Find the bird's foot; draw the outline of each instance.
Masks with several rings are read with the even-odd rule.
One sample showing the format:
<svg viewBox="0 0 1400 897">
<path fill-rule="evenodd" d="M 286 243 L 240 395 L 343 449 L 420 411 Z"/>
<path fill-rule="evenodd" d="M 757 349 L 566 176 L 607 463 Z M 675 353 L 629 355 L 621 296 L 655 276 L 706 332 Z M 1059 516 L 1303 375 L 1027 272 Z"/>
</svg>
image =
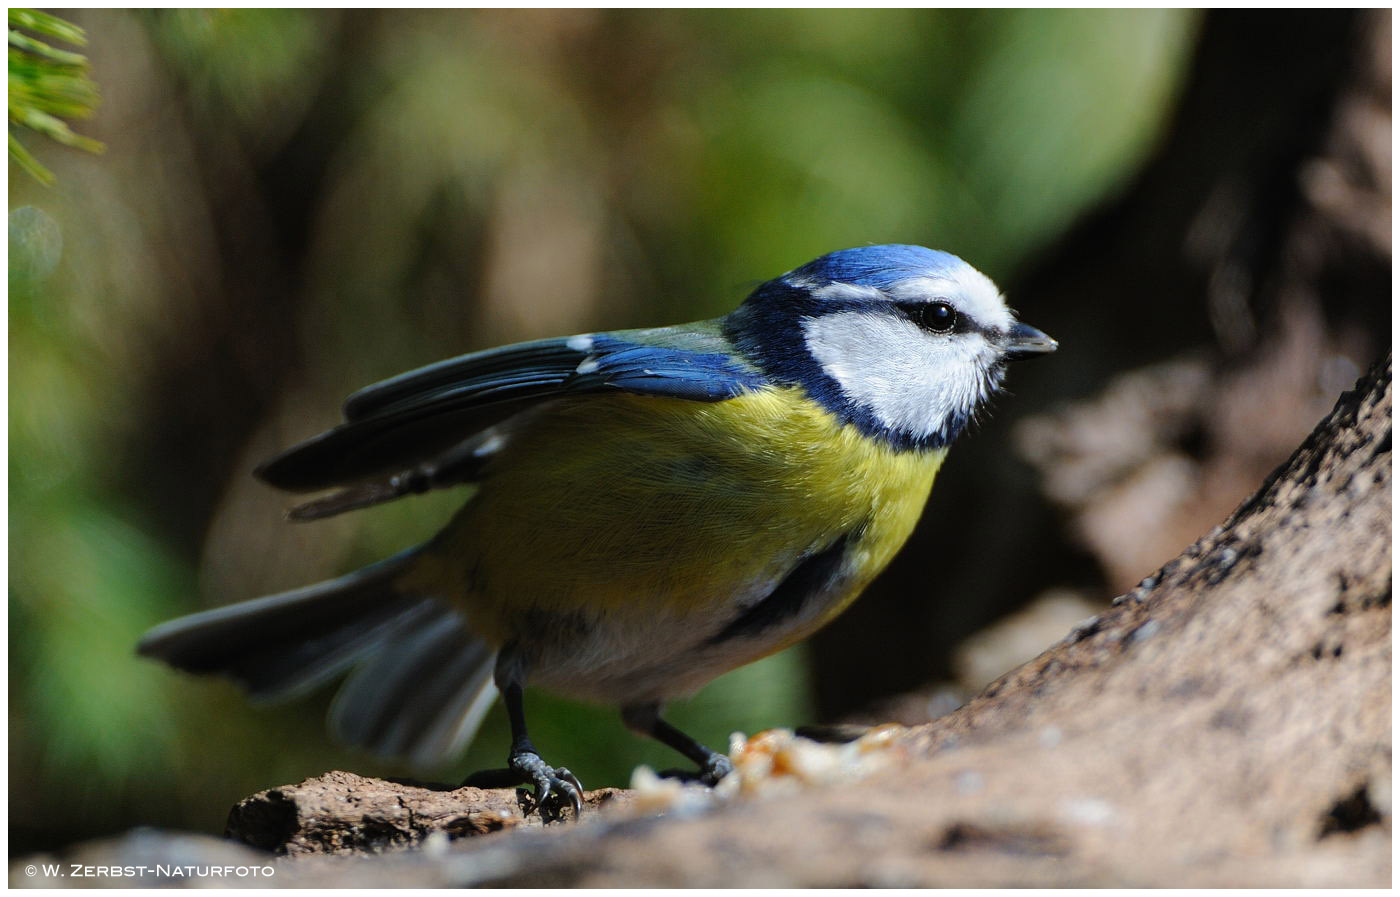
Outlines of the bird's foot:
<svg viewBox="0 0 1400 897">
<path fill-rule="evenodd" d="M 568 768 L 548 766 L 538 754 L 531 752 L 521 752 L 511 756 L 509 762 L 511 770 L 515 772 L 522 783 L 535 785 L 534 799 L 542 819 L 546 822 L 563 820 L 565 805 L 572 807 L 575 821 L 581 817 L 583 806 L 583 786 Z"/>
<path fill-rule="evenodd" d="M 734 770 L 733 763 L 727 756 L 717 753 L 711 753 L 699 770 L 684 770 L 672 769 L 663 771 L 657 774 L 663 778 L 670 778 L 682 781 L 694 781 L 712 788 Z"/>
<path fill-rule="evenodd" d="M 480 771 L 469 776 L 462 785 L 481 788 L 501 788 L 528 785 L 535 787 L 533 798 L 543 820 L 548 822 L 563 820 L 565 806 L 572 808 L 576 820 L 581 816 L 584 788 L 571 771 L 564 767 L 555 768 L 548 765 L 535 752 L 523 751 L 509 757 L 509 768 Z"/>
</svg>

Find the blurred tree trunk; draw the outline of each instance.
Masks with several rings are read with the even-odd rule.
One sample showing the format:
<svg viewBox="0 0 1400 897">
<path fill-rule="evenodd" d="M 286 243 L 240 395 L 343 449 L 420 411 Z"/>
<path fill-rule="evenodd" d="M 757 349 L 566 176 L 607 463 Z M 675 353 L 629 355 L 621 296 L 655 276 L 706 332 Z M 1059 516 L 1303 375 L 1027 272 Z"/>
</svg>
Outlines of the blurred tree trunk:
<svg viewBox="0 0 1400 897">
<path fill-rule="evenodd" d="M 1298 358 L 1283 347 L 1350 360 L 1352 376 L 1382 352 L 1390 320 L 1390 12 L 1384 10 L 1271 13 L 1223 11 L 1207 15 L 1175 120 L 1158 152 L 1125 194 L 1073 230 L 1007 291 L 1012 304 L 1063 344 L 1056 357 L 1010 373 L 1012 397 L 985 428 L 956 446 L 910 545 L 860 603 L 814 640 L 819 712 L 829 720 L 948 674 L 951 647 L 1052 584 L 1074 584 L 1108 598 L 1104 562 L 1069 541 L 1050 504 L 1035 497 L 1032 477 L 1013 449 L 1014 416 L 1043 412 L 1056 402 L 1100 390 L 1113 374 L 1194 351 L 1203 354 L 1215 383 L 1260 380 L 1254 393 L 1224 390 L 1199 431 L 1176 434 L 1184 456 L 1199 456 L 1220 428 L 1249 428 L 1232 417 L 1229 396 L 1261 395 L 1292 401 L 1301 430 L 1252 448 L 1264 470 L 1280 462 L 1311 422 L 1301 392 Z M 1336 395 L 1339 376 L 1326 377 L 1326 359 L 1311 358 L 1306 369 Z M 1212 507 L 1239 501 L 1257 479 L 1236 494 L 1212 496 Z M 1196 535 L 1220 518 L 1205 514 Z"/>
<path fill-rule="evenodd" d="M 375 14 L 363 12 L 336 17 L 323 39 L 340 48 L 326 55 L 337 63 L 322 75 L 305 117 L 276 153 L 255 152 L 233 120 L 200 111 L 191 86 L 180 83 L 170 65 L 176 118 L 185 124 L 197 159 L 204 202 L 219 213 L 212 218 L 220 271 L 208 281 L 213 294 L 197 293 L 197 324 L 161 346 L 164 356 L 147 368 L 153 375 L 134 391 L 145 396 L 144 416 L 131 431 L 137 435 L 113 469 L 113 482 L 132 490 L 135 505 L 146 507 L 149 525 L 193 562 L 198 557 L 208 524 L 231 470 L 257 427 L 266 420 L 302 364 L 297 333 L 305 265 L 326 174 L 326 161 L 351 128 L 353 111 L 339 98 L 351 66 L 365 55 L 361 46 L 375 36 Z M 171 445 L 182 446 L 180 466 L 170 469 Z"/>
</svg>

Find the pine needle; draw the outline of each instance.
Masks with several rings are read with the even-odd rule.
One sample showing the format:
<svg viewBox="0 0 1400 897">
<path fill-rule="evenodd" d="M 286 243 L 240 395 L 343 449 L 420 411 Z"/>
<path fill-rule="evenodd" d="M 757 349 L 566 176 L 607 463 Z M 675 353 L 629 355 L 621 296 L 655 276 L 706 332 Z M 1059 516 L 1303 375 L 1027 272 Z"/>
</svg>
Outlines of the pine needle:
<svg viewBox="0 0 1400 897">
<path fill-rule="evenodd" d="M 11 161 L 46 185 L 54 182 L 54 175 L 17 139 L 16 128 L 31 131 L 67 146 L 95 153 L 104 150 L 103 143 L 73 132 L 65 119 L 82 119 L 91 115 L 99 100 L 97 86 L 88 75 L 88 60 L 84 55 L 54 47 L 19 28 L 44 37 L 77 46 L 87 45 L 83 29 L 56 17 L 36 10 L 11 8 L 8 12 L 9 30 L 8 54 L 9 74 L 9 154 Z"/>
</svg>

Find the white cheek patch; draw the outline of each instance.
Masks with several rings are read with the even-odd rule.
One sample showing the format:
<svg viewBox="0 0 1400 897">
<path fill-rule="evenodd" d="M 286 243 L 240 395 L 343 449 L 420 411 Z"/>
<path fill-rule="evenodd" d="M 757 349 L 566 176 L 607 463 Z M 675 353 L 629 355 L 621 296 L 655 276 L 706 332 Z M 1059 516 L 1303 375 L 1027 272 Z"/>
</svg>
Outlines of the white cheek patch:
<svg viewBox="0 0 1400 897">
<path fill-rule="evenodd" d="M 802 321 L 807 349 L 827 374 L 839 384 L 846 398 L 868 409 L 882 426 L 921 438 L 945 432 L 954 421 L 970 414 L 994 385 L 997 351 L 978 333 L 943 335 L 927 333 L 906 319 L 887 313 L 849 310 Z"/>
</svg>

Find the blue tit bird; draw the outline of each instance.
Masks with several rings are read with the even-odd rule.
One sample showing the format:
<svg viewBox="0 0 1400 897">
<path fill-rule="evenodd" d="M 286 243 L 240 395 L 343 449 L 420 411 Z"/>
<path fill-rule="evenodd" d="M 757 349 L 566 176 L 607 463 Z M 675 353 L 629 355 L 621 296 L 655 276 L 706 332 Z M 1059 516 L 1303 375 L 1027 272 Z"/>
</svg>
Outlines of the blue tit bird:
<svg viewBox="0 0 1400 897">
<path fill-rule="evenodd" d="M 445 528 L 425 544 L 330 582 L 176 619 L 148 632 L 138 650 L 186 671 L 229 675 L 259 699 L 291 696 L 350 672 L 329 711 L 332 730 L 344 742 L 429 765 L 462 750 L 498 692 L 506 703 L 513 742 L 497 783 L 533 786 L 541 806 L 580 808 L 581 784 L 566 768 L 546 764 L 528 736 L 522 697 L 527 682 L 561 694 L 619 706 L 627 727 L 665 743 L 699 765 L 699 779 L 712 785 L 732 769 L 729 760 L 664 721 L 664 702 L 693 693 L 719 675 L 808 637 L 847 607 L 901 549 L 919 518 L 949 445 L 1000 385 L 1007 362 L 1052 352 L 1057 342 L 1015 319 L 992 281 L 956 256 L 913 245 L 882 245 L 835 251 L 761 285 L 733 313 L 715 320 L 668 327 L 586 334 L 511 345 L 439 362 L 362 389 L 344 403 L 344 422 L 263 463 L 256 474 L 275 487 L 296 491 L 338 490 L 291 510 L 292 518 L 314 519 L 434 489 L 472 484 L 475 492 Z"/>
</svg>

